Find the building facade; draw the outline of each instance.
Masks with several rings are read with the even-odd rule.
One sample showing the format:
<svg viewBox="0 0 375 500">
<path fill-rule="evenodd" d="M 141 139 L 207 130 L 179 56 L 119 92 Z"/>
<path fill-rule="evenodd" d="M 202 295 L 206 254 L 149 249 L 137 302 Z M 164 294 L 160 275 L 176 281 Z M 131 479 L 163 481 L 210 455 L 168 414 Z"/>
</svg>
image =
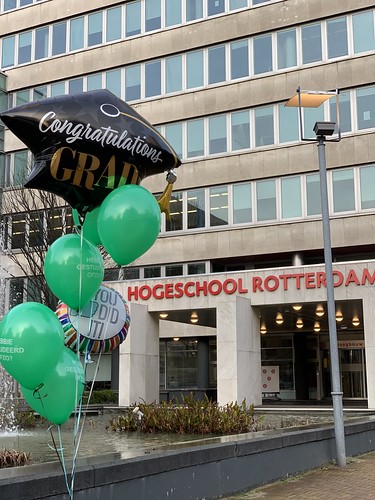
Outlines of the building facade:
<svg viewBox="0 0 375 500">
<path fill-rule="evenodd" d="M 132 319 L 131 332 L 119 352 L 106 358 L 103 378 L 119 388 L 120 403 L 129 404 L 141 398 L 150 401 L 174 397 L 186 391 L 215 398 L 222 404 L 235 400 L 261 403 L 263 395 L 295 400 L 318 400 L 330 397 L 330 367 L 317 147 L 315 142 L 301 142 L 297 109 L 284 106 L 298 88 L 320 91 L 339 90 L 342 141 L 326 145 L 339 355 L 344 398 L 367 400 L 369 407 L 375 407 L 374 367 L 375 325 L 373 318 L 375 186 L 375 62 L 374 5 L 370 0 L 319 2 L 312 0 L 159 0 L 68 2 L 60 0 L 0 0 L 1 109 L 50 96 L 106 88 L 130 104 L 165 136 L 182 160 L 171 202 L 171 220 L 163 220 L 160 236 L 152 248 L 118 276 L 108 272 L 107 277 L 130 303 Z M 27 244 L 32 248 L 28 232 L 30 213 L 6 214 L 2 261 L 3 310 L 27 298 L 29 281 L 10 262 L 6 252 Z M 9 130 L 0 129 L 3 197 L 25 176 L 31 155 Z M 303 109 L 304 134 L 313 139 L 315 121 L 337 121 L 335 103 L 328 101 L 320 107 Z M 142 184 L 156 195 L 164 190 L 165 176 L 150 177 Z"/>
</svg>

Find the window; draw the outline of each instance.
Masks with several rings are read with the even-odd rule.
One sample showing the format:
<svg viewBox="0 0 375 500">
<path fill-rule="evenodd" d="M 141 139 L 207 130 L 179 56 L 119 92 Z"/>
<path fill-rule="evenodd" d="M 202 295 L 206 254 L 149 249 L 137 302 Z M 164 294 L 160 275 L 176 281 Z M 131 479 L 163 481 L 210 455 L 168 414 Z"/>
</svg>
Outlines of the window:
<svg viewBox="0 0 375 500">
<path fill-rule="evenodd" d="M 263 181 L 258 181 L 256 184 L 257 206 L 257 220 L 260 221 L 272 220 L 276 219 L 276 189 L 275 180 L 267 180 Z"/>
<path fill-rule="evenodd" d="M 166 58 L 165 69 L 166 93 L 176 92 L 182 90 L 182 55 L 175 56 Z"/>
<path fill-rule="evenodd" d="M 273 113 L 273 106 L 268 106 L 255 109 L 255 134 L 256 146 L 260 146 L 269 145 L 274 143 L 274 136 Z"/>
<path fill-rule="evenodd" d="M 187 209 L 188 229 L 192 229 L 205 227 L 205 193 L 204 189 L 198 189 L 196 190 L 192 190 L 187 192 Z"/>
<path fill-rule="evenodd" d="M 223 13 L 225 9 L 224 0 L 207 0 L 208 6 L 207 4 L 207 8 L 208 16 L 210 16 L 218 14 Z"/>
<path fill-rule="evenodd" d="M 303 124 L 304 130 L 303 130 L 305 138 L 316 138 L 315 134 L 313 131 L 314 126 L 317 121 L 324 121 L 324 108 L 325 107 L 321 106 L 317 108 L 303 108 Z"/>
<path fill-rule="evenodd" d="M 126 4 L 126 36 L 128 37 L 136 35 L 141 33 L 141 1 L 130 2 L 130 3 Z"/>
<path fill-rule="evenodd" d="M 206 267 L 204 262 L 201 262 L 197 263 L 189 263 L 188 265 L 188 269 L 187 273 L 188 275 L 205 274 L 206 270 Z"/>
<path fill-rule="evenodd" d="M 103 32 L 102 34 L 103 26 L 102 28 L 103 22 L 103 12 L 97 12 L 88 16 L 88 46 L 91 46 L 101 44 L 103 41 Z"/>
<path fill-rule="evenodd" d="M 357 14 L 352 16 L 353 28 L 354 52 L 357 53 L 373 50 L 375 49 L 374 22 L 373 11 L 369 11 Z"/>
<path fill-rule="evenodd" d="M 302 26 L 301 30 L 302 36 L 302 60 L 303 64 L 313 63 L 322 60 L 322 51 L 321 28 L 321 24 L 317 23 L 312 25 Z"/>
<path fill-rule="evenodd" d="M 244 183 L 244 184 L 233 185 L 233 223 L 236 224 L 247 223 L 252 222 L 252 204 L 251 183 Z"/>
<path fill-rule="evenodd" d="M 40 303 L 43 301 L 42 292 L 43 287 L 42 282 L 42 278 L 39 276 L 32 276 L 27 278 L 26 283 L 26 291 L 27 301 L 31 301 Z"/>
<path fill-rule="evenodd" d="M 278 105 L 279 115 L 279 142 L 282 143 L 290 142 L 299 140 L 299 123 L 298 108 L 286 107 L 282 104 Z"/>
<path fill-rule="evenodd" d="M 356 94 L 357 108 L 357 126 L 359 130 L 375 127 L 375 87 L 367 87 L 369 88 L 361 89 L 357 90 Z"/>
<path fill-rule="evenodd" d="M 55 83 L 51 85 L 51 97 L 54 97 L 60 95 L 64 95 L 65 93 L 65 82 L 58 82 L 60 83 Z"/>
<path fill-rule="evenodd" d="M 145 97 L 149 97 L 156 96 L 161 94 L 161 63 L 160 59 L 155 61 L 146 63 L 145 66 Z"/>
<path fill-rule="evenodd" d="M 321 204 L 320 183 L 319 174 L 310 174 L 306 176 L 306 187 L 307 209 L 307 216 L 320 215 L 321 213 Z"/>
<path fill-rule="evenodd" d="M 265 36 L 254 37 L 253 42 L 253 48 L 254 52 L 253 56 L 254 66 L 254 73 L 255 75 L 272 71 L 273 70 L 272 55 L 272 35 L 263 35 Z"/>
<path fill-rule="evenodd" d="M 102 89 L 102 73 L 94 75 L 89 75 L 87 78 L 87 90 L 89 91 L 93 90 Z"/>
<path fill-rule="evenodd" d="M 186 0 L 186 19 L 187 21 L 191 21 L 197 19 L 201 19 L 203 16 L 203 7 L 202 0 Z"/>
<path fill-rule="evenodd" d="M 63 211 L 59 208 L 55 208 L 57 209 L 52 209 L 47 213 L 46 218 L 46 235 L 48 244 L 52 244 L 56 240 L 64 234 L 64 228 Z"/>
<path fill-rule="evenodd" d="M 15 44 L 15 36 L 11 36 L 2 39 L 2 68 L 4 68 L 15 65 L 14 64 Z"/>
<path fill-rule="evenodd" d="M 194 339 L 185 338 L 177 341 L 173 340 L 160 340 L 160 389 L 172 389 L 176 390 L 185 389 L 191 389 L 197 387 L 197 350 L 198 342 Z"/>
<path fill-rule="evenodd" d="M 208 53 L 208 83 L 212 84 L 224 81 L 226 80 L 225 50 L 225 45 L 209 48 Z"/>
<path fill-rule="evenodd" d="M 26 220 L 26 214 L 22 213 L 17 214 L 13 214 L 11 218 L 12 220 L 11 249 L 20 249 L 25 247 L 25 242 Z"/>
<path fill-rule="evenodd" d="M 282 69 L 292 67 L 297 65 L 296 40 L 296 32 L 295 28 L 290 30 L 282 31 L 277 33 L 277 49 L 278 65 L 278 69 Z"/>
<path fill-rule="evenodd" d="M 47 27 L 43 27 L 45 28 L 36 29 L 35 34 L 35 59 L 37 60 L 48 57 L 49 32 L 49 28 Z"/>
<path fill-rule="evenodd" d="M 105 87 L 118 97 L 121 97 L 121 87 L 122 89 L 121 80 L 121 69 L 116 69 L 118 70 L 114 70 L 106 72 L 106 80 Z"/>
<path fill-rule="evenodd" d="M 144 278 L 147 279 L 157 277 L 161 277 L 161 267 L 159 266 L 155 266 L 153 267 L 145 267 L 144 270 Z"/>
<path fill-rule="evenodd" d="M 187 158 L 190 158 L 198 156 L 203 156 L 204 152 L 204 123 L 203 119 L 198 119 L 187 122 Z"/>
<path fill-rule="evenodd" d="M 69 81 L 69 94 L 78 93 L 82 92 L 83 90 L 83 78 L 78 78 Z"/>
<path fill-rule="evenodd" d="M 106 41 L 108 42 L 121 39 L 121 28 L 122 14 L 122 10 L 121 6 L 113 8 L 107 10 L 106 23 Z"/>
<path fill-rule="evenodd" d="M 62 54 L 66 52 L 66 22 L 62 22 L 64 23 L 60 23 L 52 25 L 52 56 Z"/>
<path fill-rule="evenodd" d="M 350 211 L 355 209 L 354 181 L 353 169 L 345 169 L 338 171 L 332 171 L 333 197 L 333 209 L 335 213 L 340 212 Z"/>
<path fill-rule="evenodd" d="M 228 224 L 228 186 L 222 186 L 210 188 L 210 226 L 214 227 Z"/>
<path fill-rule="evenodd" d="M 287 177 L 281 179 L 281 208 L 282 212 L 281 217 L 284 219 L 300 217 L 302 216 L 301 191 L 301 179 L 299 175 L 295 177 Z"/>
<path fill-rule="evenodd" d="M 182 158 L 182 123 L 172 124 L 166 125 L 165 130 L 165 137 L 167 141 L 172 147 L 176 153 L 179 158 Z"/>
<path fill-rule="evenodd" d="M 26 63 L 31 61 L 31 42 L 32 34 L 30 30 L 29 32 L 23 33 L 22 32 L 19 36 L 18 44 L 19 42 L 18 53 L 18 64 L 21 64 Z"/>
<path fill-rule="evenodd" d="M 10 309 L 17 305 L 22 303 L 24 300 L 24 291 L 25 279 L 23 278 L 10 278 L 9 281 L 9 309 Z"/>
<path fill-rule="evenodd" d="M 179 264 L 174 264 L 176 265 L 167 265 L 165 268 L 165 274 L 167 277 L 178 276 L 182 276 L 183 274 L 183 266 Z"/>
<path fill-rule="evenodd" d="M 25 183 L 28 172 L 28 154 L 27 150 L 25 151 L 19 151 L 14 154 L 14 167 L 13 182 L 13 186 L 20 186 Z"/>
<path fill-rule="evenodd" d="M 351 120 L 350 92 L 342 92 L 339 96 L 339 103 L 340 123 L 340 127 L 342 133 L 352 131 Z M 336 103 L 335 99 L 329 99 L 330 113 L 330 120 L 337 123 L 336 110 Z"/>
<path fill-rule="evenodd" d="M 16 0 L 4 0 L 4 11 L 6 11 L 11 10 L 16 8 L 17 6 Z"/>
<path fill-rule="evenodd" d="M 172 194 L 170 202 L 170 220 L 166 220 L 166 230 L 170 231 L 183 230 L 183 221 L 182 198 L 182 192 L 176 192 Z"/>
<path fill-rule="evenodd" d="M 346 17 L 341 17 L 343 18 L 339 18 L 327 21 L 327 36 L 328 54 L 328 58 L 334 58 L 346 55 L 348 54 L 347 34 L 347 30 Z"/>
<path fill-rule="evenodd" d="M 166 15 L 165 24 L 166 26 L 170 26 L 180 24 L 182 21 L 182 19 L 181 0 L 165 0 L 165 17 Z"/>
<path fill-rule="evenodd" d="M 187 88 L 193 88 L 203 86 L 204 82 L 203 50 L 198 50 L 200 51 L 188 52 L 186 59 L 187 63 Z"/>
<path fill-rule="evenodd" d="M 361 202 L 361 209 L 375 208 L 375 192 L 374 188 L 375 182 L 375 165 L 363 167 L 360 168 L 360 180 Z"/>
<path fill-rule="evenodd" d="M 70 20 L 70 50 L 73 51 L 81 49 L 84 47 L 84 17 L 81 17 Z"/>
<path fill-rule="evenodd" d="M 226 115 L 220 115 L 220 116 L 209 117 L 209 154 L 215 154 L 225 152 L 227 151 Z"/>
<path fill-rule="evenodd" d="M 250 148 L 250 118 L 249 111 L 241 111 L 239 112 L 235 112 L 231 114 L 231 143 L 232 151 L 246 149 Z"/>
<path fill-rule="evenodd" d="M 33 95 L 32 99 L 35 100 L 40 100 L 46 98 L 47 98 L 47 86 L 41 86 L 33 89 Z"/>
<path fill-rule="evenodd" d="M 161 5 L 160 0 L 145 0 L 145 26 L 146 32 L 155 30 L 161 28 Z"/>
<path fill-rule="evenodd" d="M 140 99 L 141 95 L 141 68 L 140 64 L 138 64 L 133 66 L 129 66 L 125 68 L 125 97 L 126 101 L 130 101 Z"/>
<path fill-rule="evenodd" d="M 230 0 L 230 10 L 234 10 L 242 8 L 247 7 L 247 1 L 249 0 Z"/>
<path fill-rule="evenodd" d="M 31 212 L 29 215 L 28 239 L 28 245 L 30 248 L 37 247 L 43 245 L 44 223 L 44 217 L 42 212 Z"/>
<path fill-rule="evenodd" d="M 16 93 L 16 104 L 17 106 L 20 105 L 30 102 L 30 91 L 28 90 L 24 90 Z"/>
<path fill-rule="evenodd" d="M 231 78 L 232 80 L 249 76 L 248 48 L 248 40 L 243 40 L 238 42 L 234 42 L 230 44 L 231 62 Z"/>
</svg>

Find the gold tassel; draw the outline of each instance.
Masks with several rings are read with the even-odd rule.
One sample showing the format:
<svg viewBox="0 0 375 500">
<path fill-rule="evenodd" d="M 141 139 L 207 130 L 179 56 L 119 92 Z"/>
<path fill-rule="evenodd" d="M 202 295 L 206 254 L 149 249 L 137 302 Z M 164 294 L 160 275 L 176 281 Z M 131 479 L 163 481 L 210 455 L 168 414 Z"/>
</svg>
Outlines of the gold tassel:
<svg viewBox="0 0 375 500">
<path fill-rule="evenodd" d="M 169 182 L 168 183 L 166 187 L 161 195 L 157 200 L 158 203 L 160 208 L 161 213 L 165 213 L 166 215 L 167 220 L 170 221 L 170 204 L 171 196 L 173 188 L 173 183 Z"/>
</svg>

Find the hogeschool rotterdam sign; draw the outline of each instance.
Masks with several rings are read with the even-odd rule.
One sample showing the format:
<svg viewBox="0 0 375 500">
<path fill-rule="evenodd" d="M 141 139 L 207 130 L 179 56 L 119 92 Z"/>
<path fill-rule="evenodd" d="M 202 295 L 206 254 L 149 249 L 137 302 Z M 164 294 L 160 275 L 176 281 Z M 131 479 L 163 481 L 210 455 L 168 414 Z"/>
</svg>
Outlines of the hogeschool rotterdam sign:
<svg viewBox="0 0 375 500">
<path fill-rule="evenodd" d="M 127 286 L 127 301 L 145 301 L 151 299 L 178 299 L 184 297 L 192 297 L 240 294 L 257 294 L 267 292 L 274 292 L 278 290 L 286 290 L 314 289 L 326 287 L 326 274 L 322 271 L 315 272 L 272 274 L 261 276 L 253 276 L 247 281 L 245 277 L 234 277 L 223 280 L 217 279 L 198 279 L 181 282 L 148 284 Z M 359 272 L 351 268 L 345 273 L 337 270 L 333 270 L 334 280 L 334 287 L 354 285 L 359 286 L 372 286 L 375 282 L 375 272 L 365 268 Z"/>
</svg>

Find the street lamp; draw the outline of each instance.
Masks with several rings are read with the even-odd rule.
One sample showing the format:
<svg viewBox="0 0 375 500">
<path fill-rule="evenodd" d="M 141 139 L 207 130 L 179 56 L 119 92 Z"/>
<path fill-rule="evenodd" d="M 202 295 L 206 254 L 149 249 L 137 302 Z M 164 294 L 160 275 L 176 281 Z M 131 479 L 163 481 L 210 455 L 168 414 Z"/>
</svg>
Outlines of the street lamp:
<svg viewBox="0 0 375 500">
<path fill-rule="evenodd" d="M 298 87 L 297 94 L 288 101 L 284 106 L 299 107 L 299 120 L 301 140 L 306 141 L 314 141 L 318 143 L 319 174 L 320 181 L 321 203 L 323 234 L 324 256 L 326 279 L 327 310 L 331 364 L 332 397 L 334 420 L 337 466 L 346 467 L 345 439 L 343 413 L 343 393 L 341 387 L 339 359 L 338 352 L 333 279 L 332 256 L 329 213 L 325 148 L 325 141 L 341 141 L 338 90 L 331 92 L 303 91 Z M 313 128 L 316 138 L 305 138 L 303 128 L 302 107 L 318 107 L 334 96 L 336 97 L 336 112 L 337 122 L 317 122 Z M 337 137 L 329 139 L 334 133 L 337 124 Z"/>
</svg>

